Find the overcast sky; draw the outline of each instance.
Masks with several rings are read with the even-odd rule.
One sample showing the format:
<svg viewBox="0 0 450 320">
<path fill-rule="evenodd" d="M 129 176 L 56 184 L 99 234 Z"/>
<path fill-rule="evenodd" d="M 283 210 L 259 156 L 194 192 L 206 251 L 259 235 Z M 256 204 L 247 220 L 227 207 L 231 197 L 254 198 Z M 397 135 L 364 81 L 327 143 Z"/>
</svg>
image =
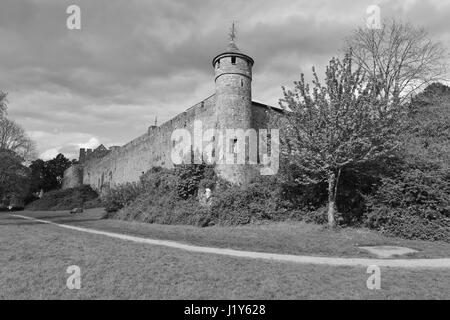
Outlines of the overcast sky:
<svg viewBox="0 0 450 320">
<path fill-rule="evenodd" d="M 446 48 L 450 47 L 450 0 L 435 1 L 429 0 L 382 1 L 310 0 L 253 1 L 245 0 L 160 0 L 156 1 L 104 0 L 73 1 L 55 0 L 0 0 L 0 89 L 9 93 L 9 117 L 21 124 L 37 142 L 39 155 L 46 160 L 60 152 L 71 158 L 77 157 L 79 147 L 95 148 L 100 142 L 108 146 L 123 144 L 144 133 L 156 116 L 161 124 L 214 92 L 212 58 L 226 48 L 228 30 L 232 20 L 237 20 L 239 49 L 255 59 L 253 79 L 253 100 L 276 106 L 281 95 L 280 85 L 290 85 L 303 72 L 309 73 L 313 64 L 321 70 L 331 57 L 337 55 L 342 47 L 342 40 L 353 28 L 365 24 L 366 8 L 372 4 L 380 5 L 382 18 L 395 17 L 426 27 L 433 39 L 443 41 Z M 68 30 L 66 26 L 66 9 L 71 3 L 81 7 L 81 30 Z"/>
</svg>

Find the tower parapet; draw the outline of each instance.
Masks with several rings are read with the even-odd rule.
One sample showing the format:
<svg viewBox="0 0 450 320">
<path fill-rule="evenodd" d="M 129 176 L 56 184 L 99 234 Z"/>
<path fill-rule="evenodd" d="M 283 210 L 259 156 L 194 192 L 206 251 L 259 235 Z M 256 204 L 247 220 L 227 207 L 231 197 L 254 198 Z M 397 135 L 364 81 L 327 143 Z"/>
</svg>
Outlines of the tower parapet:
<svg viewBox="0 0 450 320">
<path fill-rule="evenodd" d="M 86 152 L 85 148 L 80 148 L 79 155 L 79 163 L 84 163 L 86 159 Z"/>
</svg>

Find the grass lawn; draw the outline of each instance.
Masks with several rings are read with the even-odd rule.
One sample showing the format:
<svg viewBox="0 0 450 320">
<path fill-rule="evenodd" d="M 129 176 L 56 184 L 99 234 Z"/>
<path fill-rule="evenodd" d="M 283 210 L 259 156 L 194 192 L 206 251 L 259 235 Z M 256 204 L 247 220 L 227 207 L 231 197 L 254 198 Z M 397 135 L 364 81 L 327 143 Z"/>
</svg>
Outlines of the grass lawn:
<svg viewBox="0 0 450 320">
<path fill-rule="evenodd" d="M 384 245 L 392 245 L 405 246 L 419 251 L 401 258 L 435 258 L 450 257 L 450 243 L 408 240 L 383 236 L 376 232 L 365 229 L 346 228 L 335 231 L 327 229 L 321 226 L 294 221 L 290 222 L 272 223 L 234 227 L 211 227 L 203 228 L 192 226 L 151 224 L 110 219 L 102 219 L 106 213 L 101 209 L 90 209 L 81 214 L 71 215 L 66 211 L 45 212 L 33 211 L 18 212 L 21 214 L 55 222 L 68 224 L 156 239 L 171 240 L 197 245 L 276 253 L 323 256 L 348 257 L 376 257 L 363 250 L 359 249 L 358 246 Z"/>
<path fill-rule="evenodd" d="M 65 229 L 55 226 L 12 217 L 5 213 L 0 213 L 0 299 L 237 299 L 418 299 L 450 299 L 450 270 L 417 270 L 382 268 L 380 290 L 369 290 L 366 286 L 367 275 L 365 268 L 306 265 L 237 258 L 187 252 L 175 249 L 146 245 Z M 219 243 L 221 238 L 227 246 L 233 244 L 232 238 L 249 239 L 246 249 L 275 249 L 283 243 L 276 236 L 266 237 L 269 233 L 285 230 L 289 240 L 284 242 L 291 250 L 314 249 L 313 244 L 290 246 L 288 242 L 301 239 L 306 236 L 295 236 L 296 231 L 314 226 L 293 225 L 291 230 L 286 224 L 252 226 L 237 228 L 215 228 L 199 229 L 191 227 L 146 225 L 116 221 L 98 219 L 101 214 L 100 210 L 91 210 L 75 218 L 64 212 L 23 213 L 49 220 L 106 230 L 153 237 L 157 236 L 204 244 L 212 237 L 210 244 Z M 66 267 L 77 264 L 81 269 L 81 290 L 66 289 Z M 338 232 L 339 243 L 351 243 L 351 233 L 358 234 L 355 229 Z M 377 236 L 363 233 L 360 239 L 370 239 Z M 425 248 L 431 251 L 432 244 L 417 242 Z M 314 230 L 305 229 L 305 235 L 314 235 Z M 319 233 L 330 239 L 326 232 L 317 229 Z M 330 244 L 323 254 L 337 245 Z M 341 249 L 346 255 L 352 252 Z"/>
</svg>

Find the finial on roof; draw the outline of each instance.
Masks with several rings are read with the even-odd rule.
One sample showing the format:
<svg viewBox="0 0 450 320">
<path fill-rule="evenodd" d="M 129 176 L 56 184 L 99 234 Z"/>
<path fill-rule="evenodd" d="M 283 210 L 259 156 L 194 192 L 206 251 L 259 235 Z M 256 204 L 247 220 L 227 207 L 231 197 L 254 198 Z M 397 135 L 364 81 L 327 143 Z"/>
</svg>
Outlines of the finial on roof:
<svg viewBox="0 0 450 320">
<path fill-rule="evenodd" d="M 230 38 L 230 42 L 234 42 L 234 41 L 236 37 L 236 33 L 235 22 L 233 19 L 232 23 L 232 27 L 231 25 L 229 36 Z"/>
<path fill-rule="evenodd" d="M 235 40 L 237 36 L 235 22 L 233 19 L 229 34 L 229 37 L 230 41 L 227 49 L 232 52 L 239 51 L 235 43 Z"/>
</svg>

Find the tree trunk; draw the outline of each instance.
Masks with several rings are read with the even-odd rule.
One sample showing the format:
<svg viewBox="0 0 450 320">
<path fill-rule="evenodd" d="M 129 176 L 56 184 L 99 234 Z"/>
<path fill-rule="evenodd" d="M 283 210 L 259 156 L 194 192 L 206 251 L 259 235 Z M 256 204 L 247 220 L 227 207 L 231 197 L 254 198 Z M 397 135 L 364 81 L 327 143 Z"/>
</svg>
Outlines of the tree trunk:
<svg viewBox="0 0 450 320">
<path fill-rule="evenodd" d="M 335 227 L 335 221 L 336 201 L 336 176 L 334 172 L 329 174 L 328 181 L 328 223 L 329 227 Z"/>
</svg>

